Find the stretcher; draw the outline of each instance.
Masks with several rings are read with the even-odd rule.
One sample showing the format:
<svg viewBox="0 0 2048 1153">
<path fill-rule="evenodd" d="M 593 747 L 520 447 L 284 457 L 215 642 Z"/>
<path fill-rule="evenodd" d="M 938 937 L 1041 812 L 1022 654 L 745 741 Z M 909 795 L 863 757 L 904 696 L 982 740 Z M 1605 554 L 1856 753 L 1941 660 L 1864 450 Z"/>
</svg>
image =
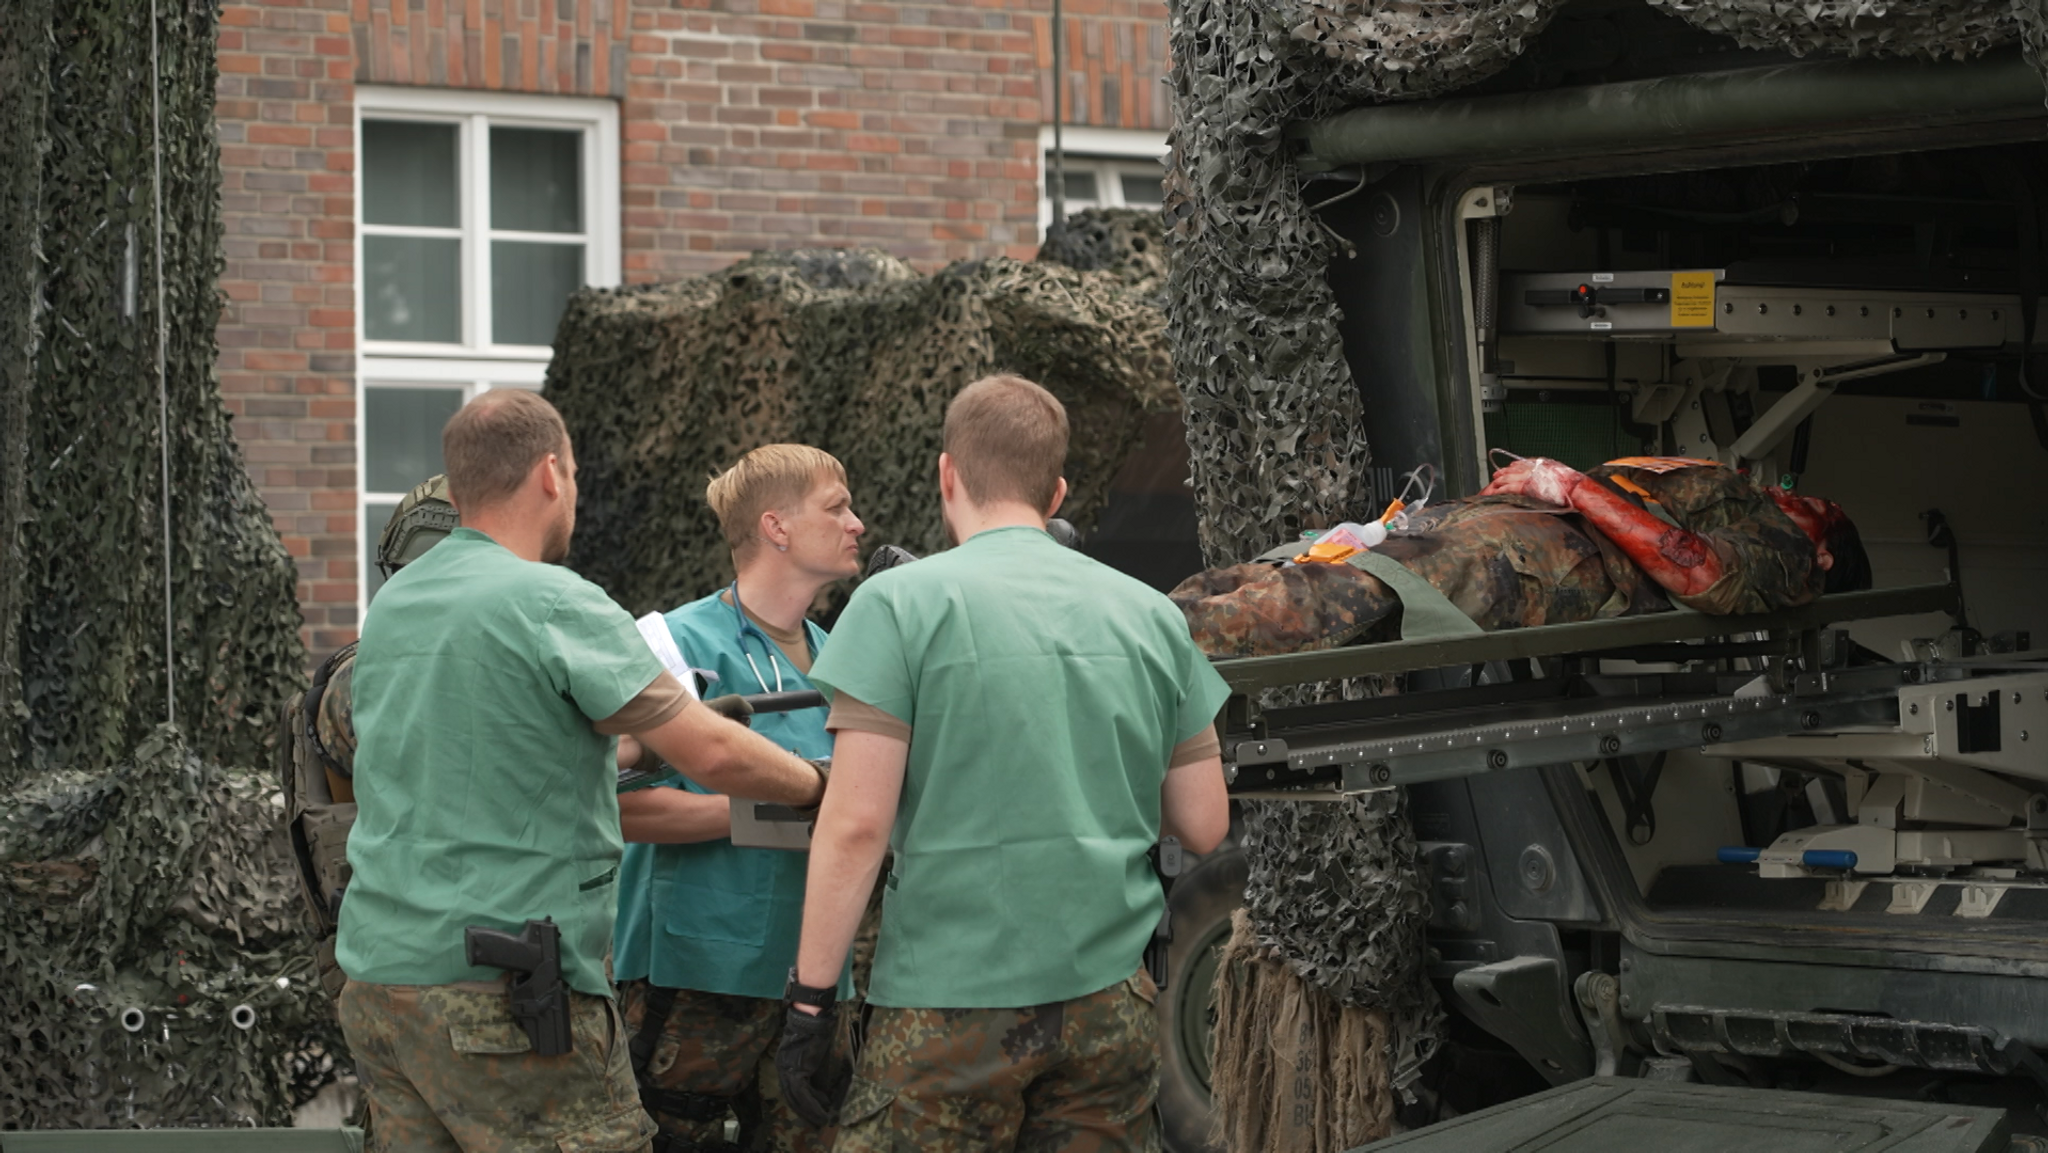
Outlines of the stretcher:
<svg viewBox="0 0 2048 1153">
<path fill-rule="evenodd" d="M 1955 609 L 1957 589 L 1939 585 L 1838 594 L 1784 612 L 1722 617 L 1687 611 L 1460 636 L 1427 637 L 1306 653 L 1219 661 L 1216 666 L 1234 690 L 1219 723 L 1229 790 L 1240 799 L 1331 800 L 1379 789 L 1530 767 L 1595 762 L 1619 764 L 1624 806 L 1647 806 L 1656 785 L 1656 755 L 1690 747 L 1710 756 L 1842 771 L 1854 820 L 1797 830 L 1766 847 L 1729 846 L 1723 861 L 1756 865 L 1763 876 L 1842 878 L 2001 863 L 2022 871 L 2048 868 L 2048 656 L 1997 656 L 1967 660 L 1853 664 L 1843 623 Z M 1327 701 L 1330 685 L 1401 676 L 1404 692 Z"/>
<path fill-rule="evenodd" d="M 1350 793 L 1491 771 L 1645 753 L 1844 726 L 1895 723 L 1896 690 L 1921 678 L 1964 675 L 1963 666 L 1887 665 L 1865 670 L 1827 669 L 1823 642 L 1834 626 L 1857 620 L 1953 610 L 1956 593 L 1950 585 L 1839 594 L 1771 615 L 1721 616 L 1685 611 L 1440 638 L 1428 637 L 1302 653 L 1217 661 L 1216 667 L 1233 690 L 1222 719 L 1226 774 L 1234 795 L 1297 798 Z M 1264 693 L 1350 679 L 1479 667 L 1530 660 L 1540 662 L 1546 675 L 1295 706 L 1265 702 Z M 1688 665 L 1760 658 L 1765 670 L 1602 673 L 1610 659 Z"/>
</svg>

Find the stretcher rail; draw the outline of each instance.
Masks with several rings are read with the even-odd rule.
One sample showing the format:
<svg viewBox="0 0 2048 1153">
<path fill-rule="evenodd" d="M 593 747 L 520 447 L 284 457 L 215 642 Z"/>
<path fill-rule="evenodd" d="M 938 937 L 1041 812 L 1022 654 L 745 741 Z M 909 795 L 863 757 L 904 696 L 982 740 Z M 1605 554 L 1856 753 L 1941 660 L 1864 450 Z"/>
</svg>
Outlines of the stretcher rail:
<svg viewBox="0 0 2048 1153">
<path fill-rule="evenodd" d="M 1216 663 L 1235 694 L 1223 725 L 1224 758 L 1233 796 L 1313 799 L 1516 768 L 1645 756 L 1682 748 L 1856 727 L 1890 728 L 1898 723 L 1898 689 L 1932 678 L 1970 675 L 1966 670 L 1924 664 L 1890 664 L 1840 670 L 1789 676 L 1788 653 L 1814 653 L 1817 630 L 1848 621 L 1954 610 L 1955 586 L 1941 585 L 1841 594 L 1777 613 L 1725 617 L 1687 611 L 1487 633 L 1483 636 L 1405 641 Z M 1575 658 L 1554 676 L 1262 710 L 1256 696 L 1265 689 L 1369 675 L 1455 669 L 1532 657 Z M 1751 633 L 1773 638 L 1762 649 L 1737 643 L 1746 655 L 1776 654 L 1775 677 L 1747 671 L 1602 674 L 1596 657 L 1653 655 L 1674 662 L 1731 656 L 1731 646 L 1697 644 Z"/>
<path fill-rule="evenodd" d="M 1775 613 L 1744 615 L 1715 615 L 1688 610 L 1491 632 L 1476 636 L 1389 642 L 1300 653 L 1218 660 L 1214 665 L 1236 694 L 1359 676 L 1390 674 L 1528 658 L 1573 655 L 1596 656 L 1606 651 L 1662 643 L 1707 640 L 1751 633 L 1796 633 L 1856 620 L 1954 611 L 1959 595 L 1954 585 L 1929 585 L 1838 594 Z"/>
</svg>

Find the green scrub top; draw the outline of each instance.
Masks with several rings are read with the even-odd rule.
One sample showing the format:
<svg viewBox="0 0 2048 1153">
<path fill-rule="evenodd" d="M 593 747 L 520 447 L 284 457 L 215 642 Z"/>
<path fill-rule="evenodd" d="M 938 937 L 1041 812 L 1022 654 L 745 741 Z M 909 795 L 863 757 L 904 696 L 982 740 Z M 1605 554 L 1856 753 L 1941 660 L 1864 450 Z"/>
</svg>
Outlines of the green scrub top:
<svg viewBox="0 0 2048 1153">
<path fill-rule="evenodd" d="M 797 949 L 809 857 L 802 852 L 737 846 L 721 839 L 689 844 L 628 844 L 623 857 L 615 947 L 615 974 L 620 981 L 646 979 L 661 987 L 779 1000 Z M 714 594 L 664 614 L 671 636 L 690 666 L 713 676 L 707 695 L 751 694 L 776 690 L 779 671 L 781 691 L 810 691 L 814 684 L 792 667 L 776 644 L 748 621 L 743 639 L 739 611 Z M 832 741 L 824 726 L 827 710 L 823 707 L 751 717 L 753 731 L 800 756 L 819 759 L 831 755 Z M 806 621 L 807 642 L 814 658 L 827 638 L 824 630 Z M 685 778 L 679 786 L 700 794 L 711 791 Z M 841 996 L 851 996 L 851 978 L 842 977 Z"/>
<path fill-rule="evenodd" d="M 336 959 L 351 979 L 380 984 L 427 985 L 499 978 L 503 971 L 465 963 L 463 929 L 475 925 L 517 933 L 528 919 L 551 917 L 559 926 L 564 979 L 577 991 L 606 997 L 621 841 L 616 796 L 616 739 L 596 733 L 591 723 L 616 713 L 664 672 L 628 616 L 598 588 L 566 568 L 522 560 L 482 533 L 463 527 L 386 582 L 365 620 L 354 668 L 355 778 L 358 813 L 346 850 L 354 874 L 340 912 Z"/>
<path fill-rule="evenodd" d="M 1159 835 L 1162 781 L 1174 746 L 1212 724 L 1229 690 L 1192 642 L 1183 615 L 1162 594 L 1025 526 L 984 531 L 956 549 L 876 575 L 857 589 L 810 677 L 830 694 L 845 693 L 911 725 L 912 734 L 869 1000 L 884 1007 L 997 1009 L 1063 1001 L 1099 991 L 1134 974 L 1164 908 L 1161 885 L 1145 855 Z"/>
</svg>

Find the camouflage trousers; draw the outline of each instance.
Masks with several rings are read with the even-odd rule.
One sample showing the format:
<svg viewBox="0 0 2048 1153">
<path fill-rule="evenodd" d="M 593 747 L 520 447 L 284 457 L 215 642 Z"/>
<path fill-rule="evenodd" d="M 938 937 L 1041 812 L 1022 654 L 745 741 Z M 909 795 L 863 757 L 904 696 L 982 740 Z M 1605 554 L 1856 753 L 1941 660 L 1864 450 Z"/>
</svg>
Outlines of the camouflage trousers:
<svg viewBox="0 0 2048 1153">
<path fill-rule="evenodd" d="M 658 1098 L 646 1102 L 662 1136 L 685 1149 L 730 1150 L 725 1137 L 728 1112 L 739 1121 L 739 1149 L 751 1153 L 821 1153 L 831 1147 L 832 1132 L 811 1129 L 789 1108 L 781 1094 L 773 1061 L 785 1011 L 781 1001 L 671 989 L 674 999 L 649 1056 L 645 1075 L 656 1092 L 678 1095 L 666 1102 Z M 643 1035 L 653 987 L 646 981 L 627 981 L 620 986 L 621 1006 L 629 1039 Z"/>
<path fill-rule="evenodd" d="M 391 986 L 349 981 L 338 998 L 338 1013 L 370 1109 L 370 1146 L 373 1151 L 457 1151 L 473 1153 L 645 1153 L 656 1128 L 641 1107 L 628 1060 L 626 1035 L 611 999 L 571 993 L 573 1051 L 558 1056 L 536 1057 L 522 1027 L 512 1018 L 502 984 L 478 982 L 435 986 Z"/>
<path fill-rule="evenodd" d="M 1019 1009 L 938 1009 L 870 1008 L 854 1082 L 840 1113 L 841 1129 L 834 1153 L 914 1153 L 999 1149 L 1028 1153 L 1151 1153 L 1160 1147 L 1155 1111 L 1160 1066 L 1152 979 L 1143 971 L 1104 990 L 1068 1001 Z"/>
</svg>

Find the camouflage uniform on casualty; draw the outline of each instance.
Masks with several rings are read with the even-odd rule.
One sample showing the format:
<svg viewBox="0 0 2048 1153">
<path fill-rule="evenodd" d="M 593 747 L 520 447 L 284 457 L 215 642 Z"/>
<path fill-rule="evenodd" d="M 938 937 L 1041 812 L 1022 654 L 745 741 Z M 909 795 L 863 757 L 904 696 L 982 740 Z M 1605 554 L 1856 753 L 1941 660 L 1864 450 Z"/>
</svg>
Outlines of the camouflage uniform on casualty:
<svg viewBox="0 0 2048 1153">
<path fill-rule="evenodd" d="M 869 1011 L 859 1069 L 840 1114 L 842 1128 L 834 1153 L 945 1153 L 1001 1147 L 1024 1153 L 1116 1153 L 1159 1149 L 1159 1134 L 1152 1106 L 1158 1090 L 1159 1058 L 1153 979 L 1142 970 L 1127 981 L 1070 1001 L 1018 1009 L 912 1009 L 877 1007 Z"/>
<path fill-rule="evenodd" d="M 1696 461 L 1615 462 L 1589 471 L 1587 481 L 1634 511 L 1632 528 L 1646 525 L 1700 568 L 1711 565 L 1719 578 L 1689 594 L 1667 589 L 1585 513 L 1526 495 L 1502 493 L 1446 502 L 1414 517 L 1408 531 L 1392 536 L 1374 550 L 1420 576 L 1484 630 L 1519 628 L 1665 611 L 1674 600 L 1708 613 L 1754 613 L 1803 604 L 1833 584 L 1816 562 L 1816 545 L 1778 499 L 1735 470 Z M 1347 563 L 1308 563 L 1286 568 L 1250 562 L 1195 574 L 1168 594 L 1186 615 L 1198 644 L 1211 655 L 1244 656 L 1306 651 L 1393 638 L 1402 603 L 1382 581 Z"/>
<path fill-rule="evenodd" d="M 471 982 L 423 986 L 381 985 L 350 981 L 339 998 L 339 1013 L 365 1092 L 377 1101 L 369 1147 L 377 1151 L 488 1153 L 622 1153 L 645 1150 L 656 1129 L 643 1110 L 627 1056 L 626 1033 L 610 1000 L 580 993 L 570 993 L 573 1050 L 560 1056 L 537 1057 L 522 1026 L 512 1018 L 503 983 Z"/>
<path fill-rule="evenodd" d="M 802 1123 L 783 1100 L 771 1061 L 784 1016 L 781 1001 L 687 990 L 658 990 L 644 980 L 622 983 L 619 1003 L 633 1047 L 647 1049 L 641 1098 L 671 1150 L 745 1150 L 749 1153 L 821 1153 L 832 1148 L 832 1130 L 815 1131 Z M 654 1035 L 646 1034 L 651 993 L 672 993 L 673 1002 Z M 726 1142 L 728 1112 L 737 1119 L 743 1144 L 735 1146 Z"/>
</svg>

